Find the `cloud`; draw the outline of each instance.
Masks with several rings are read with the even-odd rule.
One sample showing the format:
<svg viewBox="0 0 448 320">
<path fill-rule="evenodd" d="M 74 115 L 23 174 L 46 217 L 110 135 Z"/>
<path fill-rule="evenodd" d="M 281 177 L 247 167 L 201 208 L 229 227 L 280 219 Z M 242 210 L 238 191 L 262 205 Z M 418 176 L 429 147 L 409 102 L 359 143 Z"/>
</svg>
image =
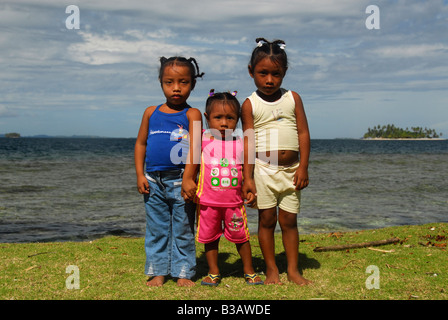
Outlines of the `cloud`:
<svg viewBox="0 0 448 320">
<path fill-rule="evenodd" d="M 15 117 L 17 116 L 17 113 L 13 111 L 9 108 L 6 106 L 0 104 L 0 118 Z"/>
<path fill-rule="evenodd" d="M 385 46 L 374 50 L 373 53 L 375 55 L 379 58 L 394 59 L 403 59 L 419 57 L 420 58 L 424 58 L 445 57 L 448 52 L 448 45 L 441 43 L 426 43 L 424 44 L 398 45 L 392 46 Z"/>
<path fill-rule="evenodd" d="M 445 34 L 448 12 L 446 1 L 438 0 L 422 2 L 417 0 L 407 1 L 328 0 L 316 1 L 217 0 L 184 2 L 180 0 L 154 1 L 131 0 L 124 2 L 74 0 L 67 4 L 54 0 L 4 0 L 0 5 L 0 116 L 15 120 L 7 124 L 11 131 L 18 131 L 13 126 L 25 126 L 25 113 L 48 119 L 58 118 L 45 116 L 49 111 L 63 115 L 64 110 L 74 110 L 90 115 L 124 110 L 126 116 L 120 115 L 124 122 L 139 122 L 141 108 L 148 104 L 164 101 L 157 78 L 160 56 L 182 55 L 196 58 L 205 76 L 198 84 L 190 98 L 195 105 L 202 106 L 209 89 L 226 90 L 238 90 L 241 100 L 256 88 L 247 73 L 247 65 L 257 37 L 286 40 L 290 67 L 284 82 L 285 87 L 299 91 L 304 101 L 310 104 L 310 125 L 321 130 L 323 136 L 333 135 L 329 121 L 337 122 L 338 117 L 359 117 L 358 126 L 364 126 L 365 114 L 370 114 L 365 105 L 373 109 L 372 96 L 378 96 L 378 103 L 386 103 L 390 114 L 397 110 L 402 113 L 404 104 L 408 111 L 400 114 L 404 119 L 415 119 L 411 115 L 420 113 L 417 101 L 431 101 L 431 109 L 438 113 L 438 118 L 448 118 L 445 100 L 440 97 L 448 88 L 448 45 Z M 366 7 L 371 4 L 379 5 L 382 27 L 378 30 L 369 30 L 365 27 Z M 64 10 L 70 3 L 80 8 L 80 30 L 67 30 L 64 24 L 68 15 Z M 101 117 L 97 119 L 97 126 L 106 132 L 108 126 Z M 52 124 L 42 124 L 42 132 Z M 415 95 L 415 99 L 406 99 L 407 95 Z M 128 128 L 129 132 L 135 133 L 135 128 Z M 377 113 L 374 117 L 388 117 Z M 323 115 L 332 114 L 331 120 Z M 356 110 L 364 110 L 359 115 Z M 70 128 L 76 128 L 75 122 Z M 442 126 L 444 121 L 437 121 Z"/>
<path fill-rule="evenodd" d="M 132 39 L 125 39 L 120 36 L 108 35 L 100 35 L 89 32 L 79 32 L 83 41 L 69 45 L 68 52 L 71 60 L 91 65 L 115 64 L 122 63 L 147 63 L 147 60 L 154 61 L 164 55 L 175 55 L 176 53 L 186 51 L 186 47 L 167 43 L 145 37 L 141 32 L 132 30 L 124 32 L 124 35 L 132 35 Z"/>
</svg>

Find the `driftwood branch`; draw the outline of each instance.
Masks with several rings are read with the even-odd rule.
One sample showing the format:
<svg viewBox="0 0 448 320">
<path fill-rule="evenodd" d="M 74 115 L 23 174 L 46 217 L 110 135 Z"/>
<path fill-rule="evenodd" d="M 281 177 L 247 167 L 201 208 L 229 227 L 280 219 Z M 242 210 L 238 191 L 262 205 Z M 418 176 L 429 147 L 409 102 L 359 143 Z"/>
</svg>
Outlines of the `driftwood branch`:
<svg viewBox="0 0 448 320">
<path fill-rule="evenodd" d="M 343 245 L 339 245 L 323 247 L 317 247 L 313 250 L 314 252 L 335 251 L 348 249 L 359 248 L 367 247 L 384 245 L 398 242 L 401 240 L 398 238 L 392 238 L 390 239 L 367 242 Z"/>
<path fill-rule="evenodd" d="M 46 254 L 53 252 L 55 251 L 50 251 L 48 252 L 42 252 L 30 255 L 27 256 L 30 257 L 31 257 L 39 255 Z"/>
</svg>

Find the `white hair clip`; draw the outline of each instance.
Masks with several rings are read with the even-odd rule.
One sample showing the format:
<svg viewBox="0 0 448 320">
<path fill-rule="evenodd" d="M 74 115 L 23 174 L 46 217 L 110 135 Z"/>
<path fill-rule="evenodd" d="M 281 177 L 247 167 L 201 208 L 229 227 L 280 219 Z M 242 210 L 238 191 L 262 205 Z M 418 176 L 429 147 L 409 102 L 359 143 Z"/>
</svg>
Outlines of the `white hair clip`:
<svg viewBox="0 0 448 320">
<path fill-rule="evenodd" d="M 279 45 L 280 49 L 285 50 L 286 44 L 281 44 Z"/>
<path fill-rule="evenodd" d="M 258 47 L 262 47 L 265 42 L 263 40 L 259 40 L 261 41 L 258 41 L 257 46 Z"/>
</svg>

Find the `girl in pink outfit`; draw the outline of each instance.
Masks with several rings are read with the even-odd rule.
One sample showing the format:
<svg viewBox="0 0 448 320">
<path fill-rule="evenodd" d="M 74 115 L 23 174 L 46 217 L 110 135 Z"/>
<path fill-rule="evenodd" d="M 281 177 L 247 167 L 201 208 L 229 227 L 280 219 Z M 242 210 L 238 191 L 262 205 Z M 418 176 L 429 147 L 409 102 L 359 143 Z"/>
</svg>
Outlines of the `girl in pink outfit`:
<svg viewBox="0 0 448 320">
<path fill-rule="evenodd" d="M 196 195 L 196 200 L 198 204 L 197 241 L 205 244 L 205 253 L 209 269 L 208 275 L 202 280 L 201 285 L 217 286 L 221 278 L 218 265 L 218 249 L 220 237 L 223 233 L 226 239 L 236 244 L 237 249 L 242 259 L 245 279 L 248 284 L 262 284 L 260 277 L 254 273 L 245 206 L 242 196 L 242 173 L 244 160 L 243 156 L 244 146 L 242 139 L 232 135 L 239 119 L 240 111 L 240 104 L 234 95 L 230 93 L 216 93 L 212 90 L 206 104 L 206 110 L 204 114 L 210 130 L 204 133 L 202 140 L 202 157 Z M 250 206 L 255 200 L 255 195 L 249 192 L 246 197 L 246 201 Z"/>
</svg>

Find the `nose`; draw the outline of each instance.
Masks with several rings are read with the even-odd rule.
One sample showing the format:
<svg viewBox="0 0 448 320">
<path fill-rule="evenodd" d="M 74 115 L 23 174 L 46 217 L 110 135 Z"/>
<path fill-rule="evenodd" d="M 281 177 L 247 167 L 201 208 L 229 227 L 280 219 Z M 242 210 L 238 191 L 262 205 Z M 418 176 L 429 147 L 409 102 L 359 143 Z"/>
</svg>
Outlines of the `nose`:
<svg viewBox="0 0 448 320">
<path fill-rule="evenodd" d="M 273 78 L 269 73 L 266 78 L 266 84 L 273 85 Z"/>
<path fill-rule="evenodd" d="M 223 118 L 222 120 L 221 118 L 221 127 L 223 128 L 227 128 L 228 126 L 227 119 Z"/>
</svg>

